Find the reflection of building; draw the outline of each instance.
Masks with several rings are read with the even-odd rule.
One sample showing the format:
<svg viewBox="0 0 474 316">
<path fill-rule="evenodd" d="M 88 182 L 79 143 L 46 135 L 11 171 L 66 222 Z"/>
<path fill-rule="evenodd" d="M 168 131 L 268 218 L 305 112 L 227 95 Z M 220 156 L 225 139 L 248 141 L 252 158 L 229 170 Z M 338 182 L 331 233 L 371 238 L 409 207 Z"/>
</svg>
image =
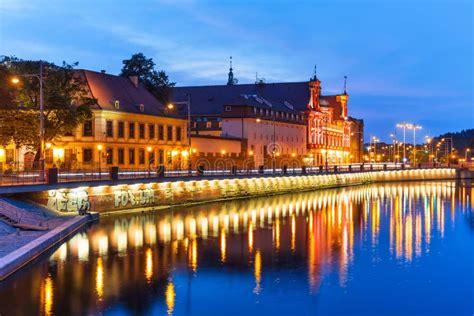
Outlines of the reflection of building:
<svg viewBox="0 0 474 316">
<path fill-rule="evenodd" d="M 165 113 L 163 105 L 143 87 L 139 85 L 136 77 L 127 78 L 85 70 L 77 70 L 77 75 L 82 77 L 87 84 L 87 89 L 91 96 L 97 99 L 97 104 L 92 108 L 93 118 L 78 127 L 72 134 L 62 137 L 48 145 L 45 153 L 47 166 L 57 165 L 66 168 L 97 168 L 100 160 L 101 167 L 116 166 L 127 168 L 148 168 L 149 164 L 170 166 L 180 164 L 182 159 L 181 154 L 186 147 L 186 120 L 175 117 Z"/>
<path fill-rule="evenodd" d="M 189 94 L 191 98 L 192 126 L 192 134 L 221 136 L 226 135 L 243 139 L 243 153 L 248 157 L 251 153 L 256 164 L 263 164 L 270 158 L 280 160 L 284 157 L 290 161 L 294 159 L 301 160 L 305 158 L 305 164 L 324 164 L 327 158 L 328 163 L 345 163 L 361 161 L 362 156 L 363 122 L 348 115 L 348 95 L 345 90 L 342 94 L 325 96 L 321 94 L 321 81 L 315 76 L 308 82 L 278 83 L 266 83 L 258 80 L 255 84 L 236 84 L 230 79 L 227 85 L 183 87 L 175 88 L 171 99 L 177 101 L 184 100 Z M 234 76 L 231 70 L 229 77 Z"/>
</svg>

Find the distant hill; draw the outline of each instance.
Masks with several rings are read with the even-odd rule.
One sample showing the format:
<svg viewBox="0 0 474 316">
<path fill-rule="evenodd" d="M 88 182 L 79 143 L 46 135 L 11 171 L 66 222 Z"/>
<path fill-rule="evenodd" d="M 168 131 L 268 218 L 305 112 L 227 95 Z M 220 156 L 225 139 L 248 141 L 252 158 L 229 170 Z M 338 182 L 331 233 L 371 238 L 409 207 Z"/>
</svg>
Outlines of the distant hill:
<svg viewBox="0 0 474 316">
<path fill-rule="evenodd" d="M 474 150 L 474 129 L 468 129 L 464 130 L 460 131 L 462 132 L 446 133 L 433 138 L 433 142 L 435 143 L 439 142 L 442 138 L 450 138 L 452 137 L 454 148 L 460 153 L 464 153 L 464 151 L 466 147 L 471 148 L 471 150 Z"/>
</svg>

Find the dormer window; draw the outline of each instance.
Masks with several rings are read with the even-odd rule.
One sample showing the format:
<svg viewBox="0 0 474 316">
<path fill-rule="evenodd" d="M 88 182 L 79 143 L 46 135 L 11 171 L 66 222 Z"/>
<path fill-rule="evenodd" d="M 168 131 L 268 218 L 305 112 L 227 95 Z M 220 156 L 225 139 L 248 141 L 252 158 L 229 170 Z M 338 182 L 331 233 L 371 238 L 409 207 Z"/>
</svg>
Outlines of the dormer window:
<svg viewBox="0 0 474 316">
<path fill-rule="evenodd" d="M 140 104 L 139 107 L 140 112 L 142 112 L 143 113 L 145 108 L 144 104 Z"/>
<path fill-rule="evenodd" d="M 115 100 L 114 105 L 115 109 L 119 109 L 120 108 L 120 104 L 119 100 Z"/>
</svg>

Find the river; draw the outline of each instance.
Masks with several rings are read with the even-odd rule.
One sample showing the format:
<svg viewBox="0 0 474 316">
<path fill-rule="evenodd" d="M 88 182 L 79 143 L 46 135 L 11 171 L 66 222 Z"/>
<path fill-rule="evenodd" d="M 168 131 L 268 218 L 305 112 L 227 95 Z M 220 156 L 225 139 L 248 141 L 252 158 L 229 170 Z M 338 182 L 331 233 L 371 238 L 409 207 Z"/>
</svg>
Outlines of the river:
<svg viewBox="0 0 474 316">
<path fill-rule="evenodd" d="M 372 315 L 472 315 L 474 311 L 474 246 L 474 199 L 471 188 L 458 186 L 452 181 L 380 184 L 213 203 L 148 212 L 107 216 L 41 257 L 31 265 L 0 284 L 0 315 L 139 315 Z"/>
</svg>

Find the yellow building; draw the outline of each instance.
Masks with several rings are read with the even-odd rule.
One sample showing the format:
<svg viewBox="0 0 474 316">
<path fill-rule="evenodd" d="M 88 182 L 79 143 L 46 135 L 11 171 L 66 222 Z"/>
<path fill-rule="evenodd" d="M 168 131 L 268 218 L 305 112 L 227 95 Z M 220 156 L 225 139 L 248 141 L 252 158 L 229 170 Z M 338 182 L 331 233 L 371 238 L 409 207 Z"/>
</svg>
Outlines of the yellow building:
<svg viewBox="0 0 474 316">
<path fill-rule="evenodd" d="M 137 77 L 126 78 L 87 70 L 77 70 L 77 75 L 83 77 L 91 97 L 97 98 L 97 103 L 92 109 L 93 117 L 76 128 L 74 132 L 51 143 L 46 144 L 45 157 L 46 167 L 56 166 L 65 169 L 79 169 L 106 168 L 112 166 L 118 166 L 122 169 L 132 168 L 136 169 L 153 167 L 162 165 L 168 168 L 176 168 L 186 166 L 186 160 L 188 156 L 187 139 L 187 121 L 171 112 L 167 112 L 164 107 L 155 97 L 139 84 Z"/>
</svg>

